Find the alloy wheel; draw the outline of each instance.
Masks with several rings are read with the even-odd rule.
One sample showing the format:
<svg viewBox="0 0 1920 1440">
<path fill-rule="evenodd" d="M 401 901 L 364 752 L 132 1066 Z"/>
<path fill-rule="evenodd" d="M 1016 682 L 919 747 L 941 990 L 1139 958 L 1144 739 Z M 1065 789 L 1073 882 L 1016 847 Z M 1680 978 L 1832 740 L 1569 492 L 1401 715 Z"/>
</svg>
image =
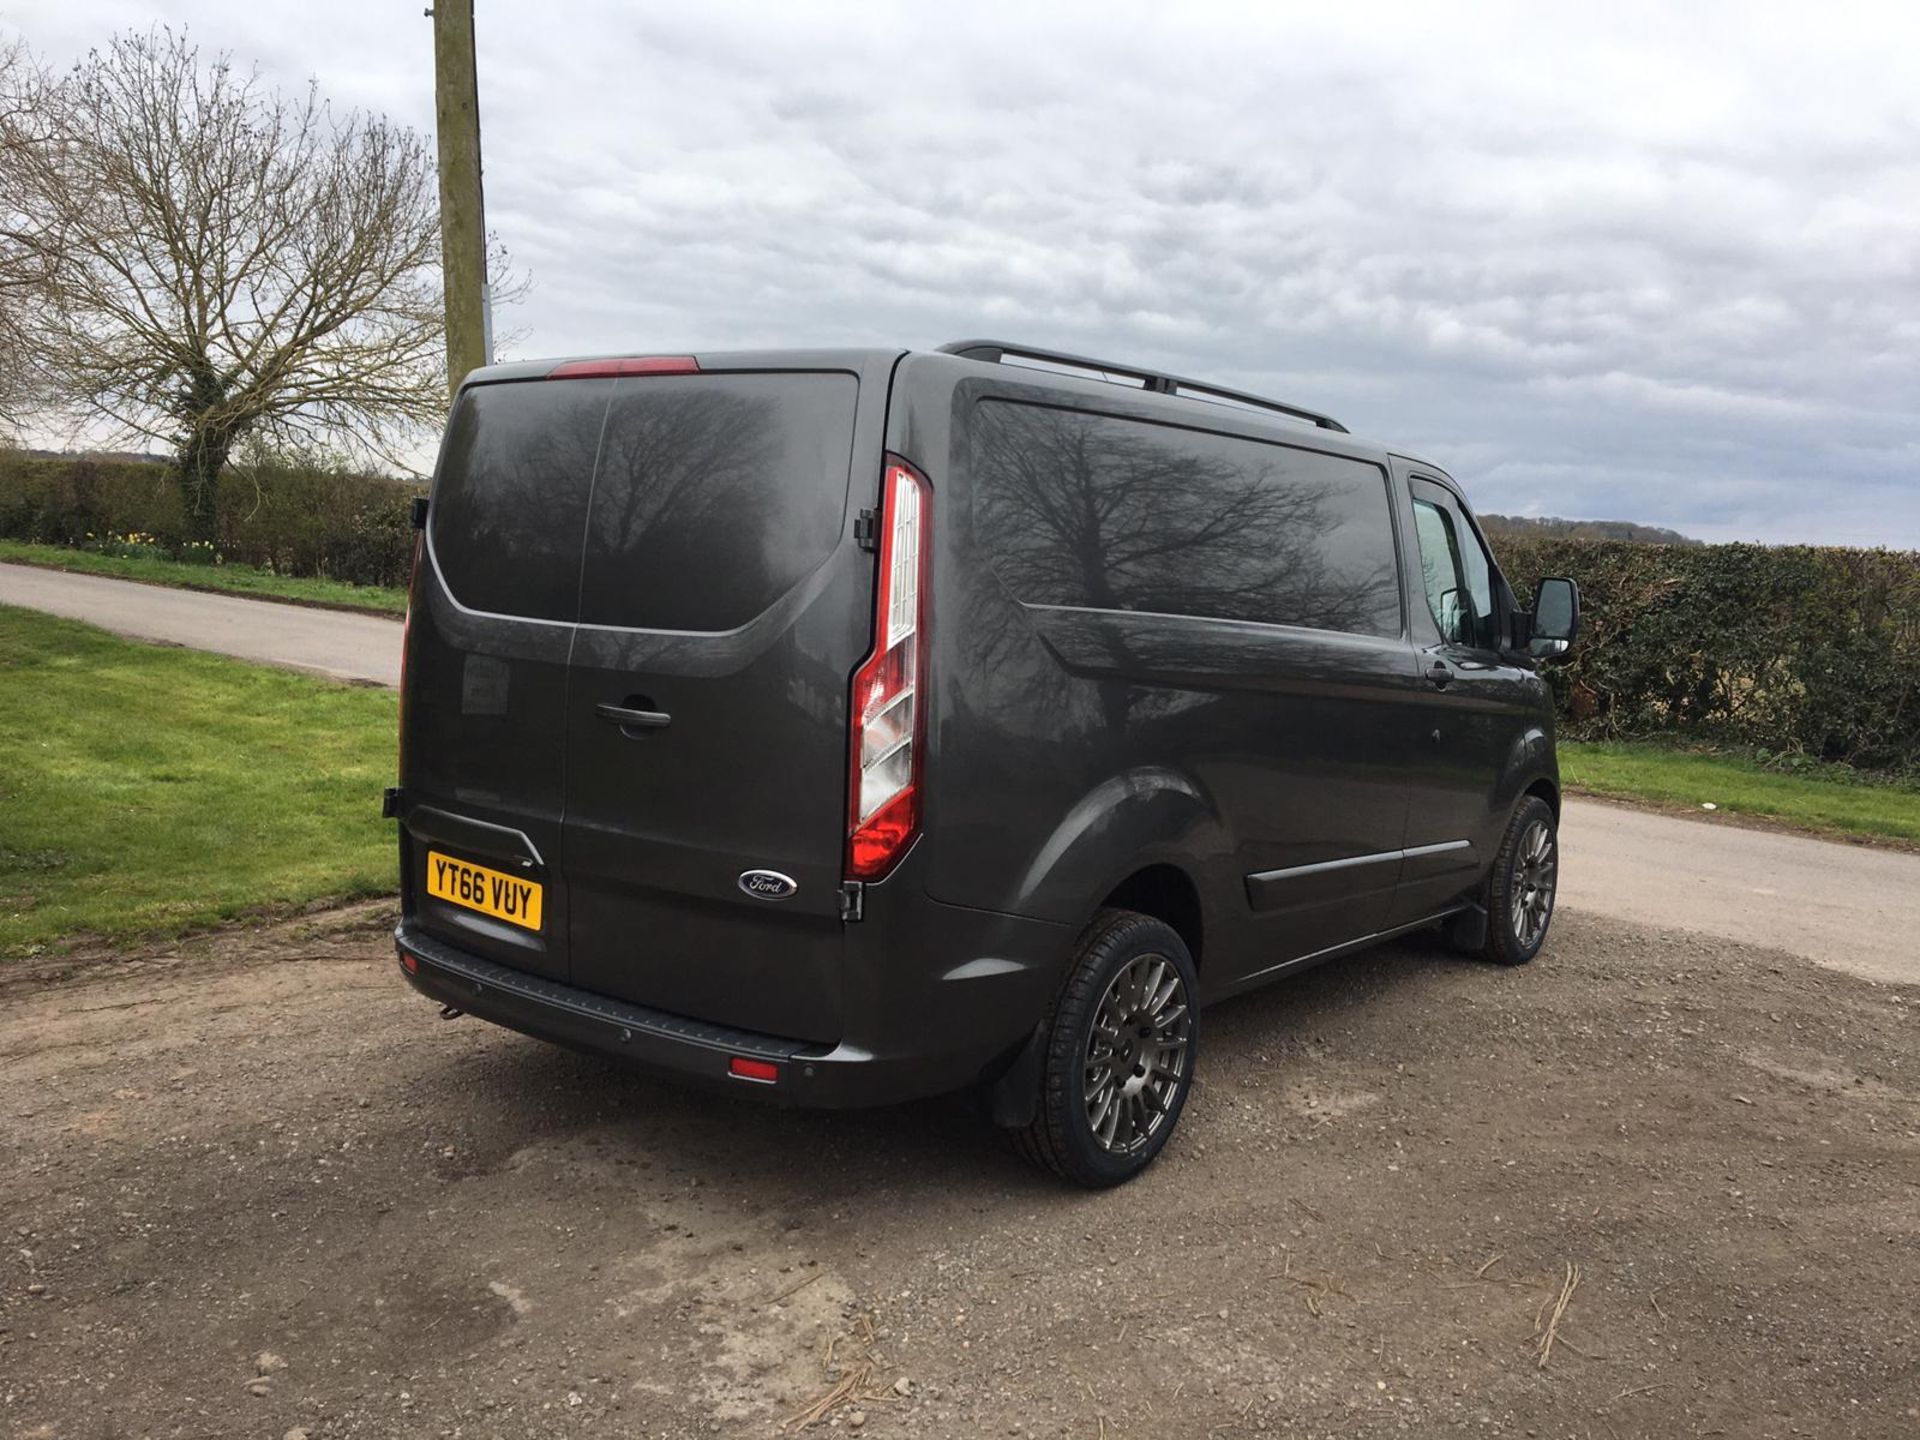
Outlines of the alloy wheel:
<svg viewBox="0 0 1920 1440">
<path fill-rule="evenodd" d="M 1134 958 L 1115 975 L 1095 1012 L 1085 1055 L 1084 1086 L 1086 1119 L 1095 1141 L 1109 1153 L 1124 1155 L 1144 1148 L 1162 1126 L 1186 1078 L 1192 1022 L 1189 997 L 1177 968 L 1164 956 L 1148 954 Z"/>
<path fill-rule="evenodd" d="M 1543 938 L 1553 907 L 1557 873 L 1557 846 L 1551 829 L 1543 820 L 1535 820 L 1526 830 L 1518 847 L 1513 886 L 1512 920 L 1515 938 L 1523 948 L 1530 950 Z"/>
</svg>

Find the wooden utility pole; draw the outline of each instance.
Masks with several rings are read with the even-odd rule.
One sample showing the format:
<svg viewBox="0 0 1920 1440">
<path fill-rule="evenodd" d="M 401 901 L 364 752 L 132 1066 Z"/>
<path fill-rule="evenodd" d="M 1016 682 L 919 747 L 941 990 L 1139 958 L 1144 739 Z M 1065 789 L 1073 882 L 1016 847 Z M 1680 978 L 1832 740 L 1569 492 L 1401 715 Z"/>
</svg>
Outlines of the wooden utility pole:
<svg viewBox="0 0 1920 1440">
<path fill-rule="evenodd" d="M 486 247 L 472 0 L 435 0 L 433 8 L 439 186 L 447 366 L 450 396 L 470 370 L 491 362 L 486 267 Z"/>
</svg>

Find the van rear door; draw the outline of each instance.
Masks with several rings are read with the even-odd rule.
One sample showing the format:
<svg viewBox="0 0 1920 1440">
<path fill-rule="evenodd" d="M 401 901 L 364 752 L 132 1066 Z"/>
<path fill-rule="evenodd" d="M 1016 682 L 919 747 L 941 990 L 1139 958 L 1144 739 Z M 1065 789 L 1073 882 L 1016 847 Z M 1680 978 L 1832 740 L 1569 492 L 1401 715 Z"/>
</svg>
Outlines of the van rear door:
<svg viewBox="0 0 1920 1440">
<path fill-rule="evenodd" d="M 695 1018 L 798 1039 L 832 1041 L 840 1034 L 842 929 L 839 906 L 847 804 L 849 678 L 870 645 L 874 559 L 854 540 L 853 512 L 878 492 L 887 372 L 875 363 L 865 377 L 848 370 L 758 368 L 620 377 L 608 407 L 586 533 L 566 730 L 568 759 L 565 847 L 572 982 L 579 987 Z"/>
<path fill-rule="evenodd" d="M 408 630 L 402 774 L 408 914 L 425 930 L 471 953 L 562 981 L 568 979 L 568 895 L 561 858 L 569 655 L 573 640 L 583 536 L 600 433 L 613 386 L 609 380 L 556 383 L 537 378 L 463 388 L 449 421 L 432 493 L 425 555 L 415 586 Z"/>
</svg>

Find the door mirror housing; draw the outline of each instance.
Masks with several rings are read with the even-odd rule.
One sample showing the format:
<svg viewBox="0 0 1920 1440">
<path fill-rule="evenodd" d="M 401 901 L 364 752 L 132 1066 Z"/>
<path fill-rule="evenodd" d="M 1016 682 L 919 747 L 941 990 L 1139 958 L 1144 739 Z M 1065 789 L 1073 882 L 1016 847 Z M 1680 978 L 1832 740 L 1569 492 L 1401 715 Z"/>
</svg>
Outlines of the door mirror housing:
<svg viewBox="0 0 1920 1440">
<path fill-rule="evenodd" d="M 1568 577 L 1547 577 L 1540 580 L 1536 586 L 1534 605 L 1528 624 L 1528 652 L 1537 659 L 1563 654 L 1570 648 L 1578 633 L 1580 620 L 1580 603 L 1577 583 Z"/>
</svg>

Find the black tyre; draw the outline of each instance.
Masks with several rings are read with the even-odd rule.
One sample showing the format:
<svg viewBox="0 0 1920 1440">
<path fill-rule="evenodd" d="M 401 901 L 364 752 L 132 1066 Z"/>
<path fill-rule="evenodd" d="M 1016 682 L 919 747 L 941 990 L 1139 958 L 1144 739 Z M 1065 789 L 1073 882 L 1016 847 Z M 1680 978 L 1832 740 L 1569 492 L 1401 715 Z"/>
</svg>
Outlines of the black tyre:
<svg viewBox="0 0 1920 1440">
<path fill-rule="evenodd" d="M 1482 901 L 1487 914 L 1487 933 L 1480 955 L 1498 964 L 1519 965 L 1531 961 L 1542 949 L 1551 921 L 1557 884 L 1558 849 L 1556 816 L 1538 795 L 1525 797 L 1512 815 L 1493 865 Z"/>
<path fill-rule="evenodd" d="M 1046 1027 L 1038 1109 L 1034 1122 L 1015 1133 L 1015 1143 L 1029 1158 L 1077 1184 L 1096 1189 L 1117 1185 L 1140 1173 L 1163 1148 L 1177 1123 L 1190 1088 L 1197 1051 L 1197 973 L 1186 946 L 1177 933 L 1159 920 L 1132 911 L 1102 910 L 1082 934 Z"/>
</svg>

